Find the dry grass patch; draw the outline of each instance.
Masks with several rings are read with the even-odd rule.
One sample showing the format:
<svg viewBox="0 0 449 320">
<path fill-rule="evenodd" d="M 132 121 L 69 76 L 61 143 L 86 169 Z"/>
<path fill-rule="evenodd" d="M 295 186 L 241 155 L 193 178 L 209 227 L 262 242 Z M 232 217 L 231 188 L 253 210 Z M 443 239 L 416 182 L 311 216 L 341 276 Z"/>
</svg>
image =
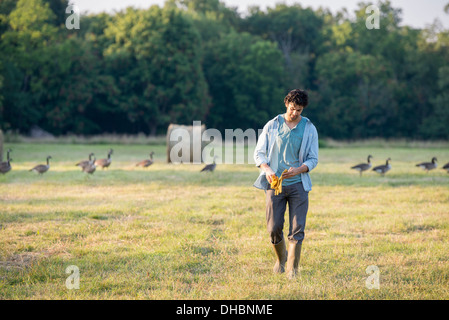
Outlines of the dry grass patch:
<svg viewBox="0 0 449 320">
<path fill-rule="evenodd" d="M 412 149 L 323 149 L 320 154 L 320 164 L 312 174 L 314 186 L 310 195 L 310 206 L 302 255 L 300 276 L 295 281 L 288 281 L 285 276 L 272 274 L 274 256 L 266 230 L 264 193 L 251 187 L 259 172 L 253 165 L 219 165 L 215 173 L 200 173 L 201 165 L 169 165 L 164 163 L 163 146 L 155 147 L 159 152 L 156 163 L 147 170 L 135 168 L 134 163 L 140 156 L 148 154 L 146 147 L 121 145 L 114 148 L 113 166 L 107 171 L 98 171 L 88 179 L 74 167 L 72 159 L 85 159 L 87 150 L 97 149 L 95 145 L 83 146 L 44 145 L 32 146 L 18 144 L 13 146 L 15 163 L 12 171 L 0 179 L 0 299 L 371 299 L 449 299 L 449 242 L 449 174 L 437 171 L 426 174 L 414 168 L 414 161 L 427 157 L 428 150 Z M 352 164 L 365 160 L 368 153 L 375 155 L 377 161 L 387 156 L 395 155 L 392 172 L 383 178 L 371 172 L 361 177 L 349 169 Z M 42 177 L 31 175 L 25 170 L 32 162 L 21 154 L 21 150 L 27 150 L 27 157 L 39 157 L 59 150 L 53 171 Z M 70 290 L 65 287 L 66 269 L 70 265 L 77 265 L 80 271 L 80 290 Z M 380 290 L 368 290 L 365 285 L 367 266 L 376 265 L 380 271 Z M 449 158 L 449 151 L 432 150 L 440 159 Z"/>
</svg>

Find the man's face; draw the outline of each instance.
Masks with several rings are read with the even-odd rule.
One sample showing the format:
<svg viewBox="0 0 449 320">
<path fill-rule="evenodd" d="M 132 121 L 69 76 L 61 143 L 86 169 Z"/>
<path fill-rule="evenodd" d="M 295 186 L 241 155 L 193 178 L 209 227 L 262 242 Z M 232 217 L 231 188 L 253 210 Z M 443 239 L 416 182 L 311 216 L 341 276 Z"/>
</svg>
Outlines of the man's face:
<svg viewBox="0 0 449 320">
<path fill-rule="evenodd" d="M 300 106 L 296 106 L 296 105 L 292 103 L 288 103 L 290 104 L 286 105 L 286 113 L 285 117 L 287 121 L 297 121 L 302 112 L 304 108 Z"/>
</svg>

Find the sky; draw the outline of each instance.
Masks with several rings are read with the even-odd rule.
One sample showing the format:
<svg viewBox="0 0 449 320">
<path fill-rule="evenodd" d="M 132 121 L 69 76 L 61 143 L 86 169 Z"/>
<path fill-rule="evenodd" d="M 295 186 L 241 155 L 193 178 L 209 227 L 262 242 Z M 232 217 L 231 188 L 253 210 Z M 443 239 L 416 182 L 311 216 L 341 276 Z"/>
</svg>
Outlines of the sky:
<svg viewBox="0 0 449 320">
<path fill-rule="evenodd" d="M 417 28 L 424 28 L 433 23 L 437 17 L 445 29 L 449 29 L 449 15 L 444 12 L 444 7 L 449 1 L 449 0 L 390 0 L 394 8 L 402 8 L 402 25 L 408 25 Z M 257 5 L 263 9 L 267 7 L 273 7 L 276 3 L 280 2 L 288 4 L 299 3 L 304 7 L 311 7 L 315 10 L 321 6 L 329 8 L 333 13 L 345 7 L 351 15 L 357 7 L 357 3 L 362 2 L 362 0 L 283 0 L 279 1 L 275 0 L 221 0 L 229 7 L 237 7 L 240 13 L 245 13 L 248 6 Z M 119 11 L 129 6 L 133 6 L 137 8 L 147 8 L 155 4 L 162 6 L 166 0 L 71 0 L 70 3 L 77 5 L 81 12 L 96 13 L 104 11 L 111 13 L 115 11 Z M 377 1 L 366 0 L 363 2 L 372 2 L 377 3 Z"/>
</svg>

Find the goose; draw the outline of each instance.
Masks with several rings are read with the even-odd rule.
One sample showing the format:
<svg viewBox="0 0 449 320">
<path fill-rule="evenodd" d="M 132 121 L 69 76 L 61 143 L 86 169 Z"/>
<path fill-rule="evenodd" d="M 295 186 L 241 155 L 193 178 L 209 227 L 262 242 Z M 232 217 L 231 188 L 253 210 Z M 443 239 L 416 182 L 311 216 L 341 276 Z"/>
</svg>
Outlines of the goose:
<svg viewBox="0 0 449 320">
<path fill-rule="evenodd" d="M 213 163 L 211 164 L 206 165 L 201 171 L 201 172 L 205 172 L 208 171 L 213 172 L 215 170 L 216 166 L 216 164 L 215 159 L 219 157 L 218 156 L 214 156 Z"/>
<path fill-rule="evenodd" d="M 6 164 L 8 162 L 10 155 L 10 153 L 13 151 L 9 148 L 7 151 L 7 161 L 1 162 L 0 161 L 0 165 Z"/>
<path fill-rule="evenodd" d="M 373 170 L 374 171 L 384 176 L 386 172 L 388 172 L 391 168 L 391 164 L 390 166 L 389 161 L 391 161 L 391 158 L 388 158 L 385 165 L 376 166 Z"/>
<path fill-rule="evenodd" d="M 449 163 L 448 163 L 441 168 L 447 171 L 449 174 Z"/>
<path fill-rule="evenodd" d="M 10 158 L 9 157 L 7 162 L 2 162 L 0 165 L 0 173 L 5 174 L 11 170 L 12 169 L 11 165 L 11 161 L 14 160 Z"/>
<path fill-rule="evenodd" d="M 353 169 L 354 169 L 360 172 L 360 176 L 362 176 L 362 172 L 370 169 L 372 166 L 370 159 L 373 158 L 372 155 L 369 155 L 367 159 L 367 163 L 362 163 L 354 166 L 350 168 Z"/>
<path fill-rule="evenodd" d="M 110 166 L 111 162 L 111 154 L 113 154 L 113 149 L 110 149 L 108 153 L 108 157 L 105 159 L 99 159 L 95 161 L 95 165 L 98 166 L 102 167 L 102 169 L 107 168 Z"/>
<path fill-rule="evenodd" d="M 7 151 L 7 161 L 3 162 L 0 162 L 0 173 L 5 174 L 11 170 L 12 168 L 10 162 L 13 160 L 11 159 L 10 158 L 10 153 L 13 150 L 9 149 Z"/>
<path fill-rule="evenodd" d="M 84 160 L 77 163 L 76 166 L 79 166 L 82 170 L 83 171 L 84 171 L 84 167 L 88 166 L 90 164 L 92 157 L 93 155 L 94 157 L 94 153 L 90 153 L 89 156 L 89 160 Z"/>
<path fill-rule="evenodd" d="M 431 161 L 432 162 L 424 162 L 416 165 L 416 167 L 419 167 L 426 171 L 428 173 L 429 171 L 434 169 L 437 168 L 437 158 L 435 157 L 433 157 Z"/>
<path fill-rule="evenodd" d="M 145 160 L 141 161 L 140 162 L 136 164 L 136 166 L 147 167 L 153 164 L 154 163 L 153 158 L 154 153 L 153 150 L 150 154 L 150 159 Z"/>
<path fill-rule="evenodd" d="M 96 159 L 94 155 L 93 161 L 92 159 L 87 165 L 82 168 L 82 172 L 83 171 L 89 174 L 93 174 L 95 172 L 96 168 Z"/>
<path fill-rule="evenodd" d="M 50 167 L 49 160 L 49 159 L 53 159 L 51 158 L 53 157 L 49 156 L 47 158 L 47 165 L 43 165 L 43 164 L 38 165 L 28 171 L 33 171 L 38 173 L 42 175 L 44 173 L 48 171 Z"/>
</svg>

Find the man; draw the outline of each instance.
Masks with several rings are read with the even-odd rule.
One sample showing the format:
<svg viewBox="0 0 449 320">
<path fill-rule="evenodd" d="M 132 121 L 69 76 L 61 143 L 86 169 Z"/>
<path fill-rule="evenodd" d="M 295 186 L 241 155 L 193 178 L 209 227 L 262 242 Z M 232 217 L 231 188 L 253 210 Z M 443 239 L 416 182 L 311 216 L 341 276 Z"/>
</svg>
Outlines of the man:
<svg viewBox="0 0 449 320">
<path fill-rule="evenodd" d="M 266 191 L 266 214 L 267 228 L 270 234 L 271 240 L 277 259 L 274 269 L 275 274 L 286 271 L 288 278 L 294 278 L 297 273 L 300 257 L 308 208 L 308 194 L 312 186 L 309 174 L 318 164 L 318 133 L 311 121 L 301 115 L 308 104 L 308 95 L 306 91 L 297 89 L 290 92 L 284 99 L 286 110 L 285 114 L 280 114 L 266 124 L 259 138 L 254 154 L 256 166 L 262 170 L 253 186 Z M 275 195 L 275 190 L 271 189 L 270 185 L 274 176 L 280 177 L 284 170 L 288 170 L 283 176 L 282 193 Z M 286 249 L 286 243 L 283 233 L 284 218 L 287 202 L 289 210 L 288 255 Z"/>
</svg>

